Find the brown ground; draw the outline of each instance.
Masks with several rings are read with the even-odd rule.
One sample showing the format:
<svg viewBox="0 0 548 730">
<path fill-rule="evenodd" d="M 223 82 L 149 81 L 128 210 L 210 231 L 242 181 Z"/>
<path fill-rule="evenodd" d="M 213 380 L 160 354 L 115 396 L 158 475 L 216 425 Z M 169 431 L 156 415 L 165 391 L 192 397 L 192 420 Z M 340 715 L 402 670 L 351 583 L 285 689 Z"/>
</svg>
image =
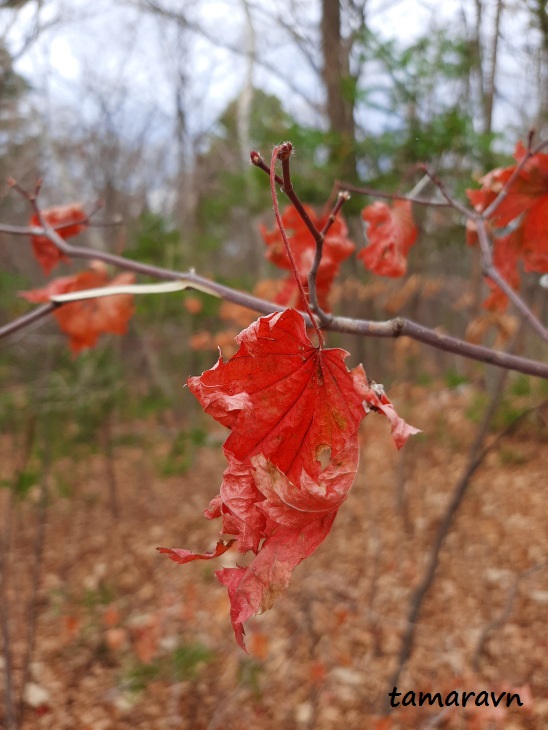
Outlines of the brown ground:
<svg viewBox="0 0 548 730">
<path fill-rule="evenodd" d="M 187 474 L 162 476 L 171 435 L 156 423 L 116 424 L 113 466 L 119 491 L 120 515 L 113 518 L 109 494 L 108 461 L 99 453 L 56 461 L 52 466 L 44 561 L 37 602 L 36 643 L 23 727 L 52 730 L 276 728 L 291 729 L 494 728 L 548 728 L 548 537 L 546 425 L 530 419 L 489 456 L 473 482 L 444 548 L 438 574 L 420 615 L 413 655 L 399 682 L 399 691 L 512 691 L 520 694 L 524 707 L 421 708 L 400 706 L 388 719 L 381 717 L 400 645 L 411 591 L 422 575 L 438 521 L 463 466 L 475 425 L 466 414 L 475 393 L 416 388 L 391 394 L 408 420 L 426 432 L 397 455 L 384 420 L 371 414 L 364 422 L 362 459 L 356 483 L 321 549 L 296 570 L 287 596 L 247 625 L 248 657 L 234 643 L 226 594 L 212 571 L 237 559 L 230 553 L 216 561 L 178 566 L 154 551 L 157 545 L 209 550 L 216 540 L 216 525 L 202 518 L 201 511 L 218 490 L 224 465 L 217 430 L 211 433 L 212 444 L 197 449 Z M 16 684 L 19 677 L 34 555 L 38 486 L 12 515 L 8 592 Z M 7 435 L 0 443 L 0 477 L 9 478 L 13 465 L 13 447 Z M 1 507 L 7 515 L 7 491 L 3 490 Z"/>
</svg>

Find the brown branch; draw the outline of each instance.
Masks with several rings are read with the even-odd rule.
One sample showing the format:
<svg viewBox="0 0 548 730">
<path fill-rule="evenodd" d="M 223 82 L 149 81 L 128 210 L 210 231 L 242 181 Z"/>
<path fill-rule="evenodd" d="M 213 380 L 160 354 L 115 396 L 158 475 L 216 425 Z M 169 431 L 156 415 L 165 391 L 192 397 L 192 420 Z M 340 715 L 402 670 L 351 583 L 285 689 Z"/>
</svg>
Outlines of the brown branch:
<svg viewBox="0 0 548 730">
<path fill-rule="evenodd" d="M 337 200 L 323 228 L 315 242 L 315 254 L 312 266 L 308 275 L 308 279 L 310 302 L 312 309 L 318 316 L 323 326 L 328 324 L 331 318 L 328 314 L 321 309 L 317 297 L 317 277 L 323 253 L 323 243 L 328 232 L 335 221 L 337 216 L 345 202 L 350 199 L 350 194 L 346 191 L 342 191 L 338 193 Z"/>
<path fill-rule="evenodd" d="M 458 211 L 468 219 L 474 220 L 478 217 L 478 213 L 469 209 L 451 196 L 442 180 L 426 165 L 421 165 L 421 168 L 436 186 L 446 201 L 447 205 Z"/>
<path fill-rule="evenodd" d="M 289 161 L 292 151 L 292 143 L 286 142 L 274 148 L 272 155 L 270 173 L 269 172 L 271 194 L 276 221 L 280 232 L 291 267 L 304 307 L 317 335 L 320 349 L 324 347 L 324 339 L 318 324 L 314 318 L 308 302 L 306 294 L 288 238 L 279 209 L 276 192 L 276 179 L 275 167 L 277 159 L 281 160 L 284 182 L 292 190 L 289 167 Z"/>
<path fill-rule="evenodd" d="M 277 154 L 282 164 L 282 177 L 275 175 L 275 179 L 292 204 L 312 236 L 315 244 L 315 255 L 312 267 L 308 275 L 308 297 L 311 309 L 318 317 L 323 327 L 330 322 L 331 317 L 321 309 L 318 301 L 316 280 L 323 253 L 323 244 L 328 231 L 333 224 L 342 206 L 350 197 L 348 191 L 340 191 L 336 202 L 322 231 L 318 230 L 308 214 L 303 204 L 294 189 L 291 178 L 290 163 L 293 147 L 290 142 L 286 142 L 279 146 L 281 153 Z M 251 151 L 251 163 L 270 175 L 270 169 L 262 159 L 259 153 Z"/>
<path fill-rule="evenodd" d="M 498 351 L 482 346 L 472 344 L 400 317 L 382 322 L 331 316 L 324 313 L 321 324 L 324 330 L 362 336 L 392 338 L 406 336 L 431 347 L 502 368 L 548 379 L 548 364 Z M 194 271 L 182 272 L 136 261 L 102 251 L 70 245 L 50 226 L 44 221 L 42 229 L 30 229 L 44 235 L 70 258 L 89 260 L 100 260 L 115 267 L 165 281 L 183 281 L 207 288 L 226 300 L 265 315 L 284 309 L 282 306 L 231 288 L 197 275 Z M 46 304 L 0 328 L 0 338 L 17 331 L 48 314 L 61 304 Z M 302 314 L 308 326 L 313 326 L 309 316 Z"/>
<path fill-rule="evenodd" d="M 56 305 L 52 303 L 46 303 L 26 314 L 0 327 L 0 339 L 26 327 L 51 313 L 56 309 Z"/>
<path fill-rule="evenodd" d="M 268 166 L 264 161 L 259 153 L 255 151 L 250 151 L 250 160 L 252 164 L 263 171 L 267 174 L 270 175 L 270 170 Z M 282 177 L 276 174 L 275 179 L 279 186 L 283 189 L 284 182 Z"/>
<path fill-rule="evenodd" d="M 335 181 L 335 186 L 337 189 L 368 196 L 373 197 L 391 200 L 395 200 L 408 201 L 414 204 L 431 207 L 440 207 L 444 208 L 455 207 L 449 202 L 438 201 L 422 198 L 418 198 L 411 195 L 401 194 L 381 191 L 365 186 L 357 186 L 339 181 Z"/>
<path fill-rule="evenodd" d="M 291 143 L 287 142 L 283 144 L 288 150 L 280 157 L 282 164 L 283 181 L 282 190 L 287 196 L 311 234 L 316 244 L 321 241 L 321 234 L 310 218 L 304 206 L 300 200 L 293 187 L 290 171 L 290 157 L 292 153 L 292 147 Z"/>
<path fill-rule="evenodd" d="M 323 330 L 367 337 L 392 338 L 406 337 L 423 343 L 430 347 L 454 354 L 483 363 L 537 377 L 548 379 L 548 364 L 538 361 L 510 354 L 487 347 L 466 342 L 457 338 L 423 326 L 411 320 L 399 317 L 383 321 L 378 321 L 331 316 L 326 315 L 329 321 L 322 325 Z M 189 281 L 206 286 L 225 300 L 265 315 L 284 310 L 286 307 L 216 283 L 191 272 L 170 272 L 170 277 L 166 276 L 167 269 L 163 271 L 162 279 Z M 0 328 L 0 338 L 22 329 L 30 323 L 67 304 L 46 304 Z M 134 261 L 117 257 L 124 263 L 115 263 L 118 267 L 136 271 Z M 93 259 L 96 252 L 90 250 L 85 258 Z M 301 312 L 308 326 L 313 326 L 306 314 Z"/>
</svg>

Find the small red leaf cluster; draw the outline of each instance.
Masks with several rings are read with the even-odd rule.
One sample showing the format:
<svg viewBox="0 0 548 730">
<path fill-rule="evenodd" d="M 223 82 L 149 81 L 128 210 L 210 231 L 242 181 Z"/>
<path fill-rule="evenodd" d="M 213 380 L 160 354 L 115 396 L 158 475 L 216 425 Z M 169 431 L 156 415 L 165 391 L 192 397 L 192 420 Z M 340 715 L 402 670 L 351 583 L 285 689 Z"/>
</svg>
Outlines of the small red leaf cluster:
<svg viewBox="0 0 548 730">
<path fill-rule="evenodd" d="M 62 331 L 69 336 L 70 346 L 73 353 L 78 354 L 81 350 L 95 346 L 99 335 L 104 333 L 123 334 L 127 332 L 128 321 L 134 313 L 133 295 L 125 294 L 117 294 L 109 297 L 83 300 L 65 304 L 54 312 L 56 318 Z M 110 281 L 105 266 L 95 262 L 94 267 L 76 274 L 51 280 L 44 288 L 20 293 L 24 298 L 31 302 L 49 302 L 51 296 L 90 289 L 131 284 L 135 279 L 134 274 L 123 272 Z"/>
<path fill-rule="evenodd" d="M 84 349 L 94 347 L 101 333 L 126 334 L 129 320 L 134 313 L 133 296 L 126 293 L 103 298 L 82 300 L 60 306 L 54 313 L 61 329 L 68 336 L 71 349 L 75 355 Z M 97 288 L 130 284 L 136 279 L 133 274 L 123 273 L 110 280 L 105 266 L 99 262 L 94 262 L 88 270 L 72 275 L 53 279 L 43 288 L 19 293 L 30 302 L 49 302 L 51 296 Z M 77 235 L 85 230 L 88 224 L 88 217 L 80 203 L 72 203 L 62 206 L 57 206 L 41 211 L 41 218 L 48 225 L 64 240 Z M 67 257 L 46 235 L 32 235 L 31 240 L 34 253 L 46 276 L 62 261 L 68 261 Z M 29 227 L 42 227 L 39 215 L 34 213 L 29 222 Z"/>
<path fill-rule="evenodd" d="M 47 224 L 56 230 L 59 236 L 65 240 L 75 236 L 84 231 L 87 226 L 87 215 L 80 203 L 73 203 L 62 206 L 57 206 L 41 211 L 42 217 Z M 45 236 L 37 235 L 31 237 L 32 246 L 36 258 L 47 276 L 62 261 L 66 261 L 67 257 Z M 42 227 L 39 217 L 35 214 L 30 218 L 29 227 Z"/>
<path fill-rule="evenodd" d="M 355 251 L 355 244 L 349 239 L 347 225 L 339 215 L 329 229 L 323 244 L 322 257 L 317 276 L 317 289 L 318 301 L 323 311 L 329 311 L 328 296 L 332 284 L 339 271 L 341 263 Z M 303 287 L 308 293 L 308 274 L 312 266 L 315 254 L 315 242 L 310 232 L 295 208 L 291 206 L 285 209 L 282 216 L 283 225 L 289 237 L 292 250 Z M 273 264 L 282 269 L 291 271 L 291 266 L 281 237 L 277 228 L 271 231 L 262 226 L 261 233 L 268 248 L 266 256 Z M 285 288 L 275 297 L 275 302 L 284 306 L 291 306 L 301 310 L 305 309 L 297 284 L 291 272 L 283 283 Z M 305 211 L 319 232 L 323 229 L 328 220 L 328 215 L 318 216 L 311 207 L 304 205 Z"/>
<path fill-rule="evenodd" d="M 410 201 L 400 200 L 394 200 L 391 206 L 383 202 L 378 201 L 364 208 L 361 215 L 367 226 L 368 246 L 356 255 L 363 260 L 365 268 L 376 274 L 389 277 L 400 277 L 405 275 L 407 271 L 407 258 L 410 250 L 417 238 L 418 231 L 413 219 Z"/>
<path fill-rule="evenodd" d="M 490 231 L 494 238 L 493 257 L 495 267 L 512 287 L 517 290 L 521 286 L 518 265 L 522 261 L 525 271 L 543 273 L 548 272 L 548 154 L 537 153 L 527 160 L 488 222 Z M 497 197 L 505 185 L 515 173 L 517 165 L 504 168 L 498 168 L 490 172 L 481 179 L 481 189 L 467 191 L 468 198 L 479 213 L 485 211 Z M 489 284 L 494 291 L 484 303 L 485 308 L 503 311 L 507 305 L 507 297 L 493 284 Z M 527 153 L 522 143 L 518 142 L 514 154 L 518 164 L 523 160 Z M 470 245 L 477 243 L 477 235 L 474 225 L 469 225 L 467 229 L 467 240 Z"/>
<path fill-rule="evenodd" d="M 380 276 L 399 277 L 406 275 L 408 254 L 418 235 L 418 230 L 413 220 L 410 202 L 397 200 L 390 206 L 382 202 L 376 202 L 362 209 L 362 218 L 366 224 L 369 245 L 357 254 L 367 269 Z M 339 271 L 341 265 L 355 250 L 355 245 L 348 237 L 347 225 L 339 214 L 328 231 L 323 244 L 322 257 L 317 276 L 317 289 L 318 301 L 323 311 L 330 311 L 328 297 L 333 282 Z M 291 205 L 283 211 L 282 221 L 289 238 L 303 287 L 308 292 L 308 275 L 313 263 L 315 252 L 314 238 L 295 209 Z M 268 248 L 266 256 L 273 264 L 282 269 L 291 271 L 291 266 L 281 237 L 277 229 L 269 231 L 262 225 L 261 234 Z M 284 286 L 274 299 L 276 303 L 305 310 L 296 281 L 291 274 L 284 281 Z M 329 220 L 327 215 L 318 216 L 310 206 L 304 206 L 306 213 L 319 232 Z"/>
<path fill-rule="evenodd" d="M 303 318 L 296 310 L 290 309 L 257 320 L 238 336 L 239 350 L 227 363 L 220 357 L 215 366 L 198 377 L 190 377 L 187 384 L 206 412 L 232 431 L 223 445 L 228 464 L 218 496 L 214 498 L 205 514 L 208 519 L 222 519 L 222 534 L 235 536 L 231 542 L 219 542 L 213 553 L 192 553 L 186 550 L 158 548 L 176 562 L 185 563 L 198 558 L 207 559 L 220 555 L 235 541 L 241 554 L 252 551 L 256 556 L 247 567 L 224 568 L 216 572 L 219 581 L 227 587 L 231 606 L 231 619 L 238 644 L 244 649 L 244 623 L 248 618 L 269 608 L 288 586 L 293 569 L 305 558 L 312 554 L 329 532 L 338 509 L 346 497 L 354 479 L 358 463 L 358 426 L 368 411 L 375 410 L 389 418 L 395 442 L 399 448 L 415 430 L 400 418 L 382 391 L 371 386 L 361 365 L 349 372 L 344 363 L 348 353 L 339 349 L 321 349 L 313 345 L 307 335 Z"/>
</svg>

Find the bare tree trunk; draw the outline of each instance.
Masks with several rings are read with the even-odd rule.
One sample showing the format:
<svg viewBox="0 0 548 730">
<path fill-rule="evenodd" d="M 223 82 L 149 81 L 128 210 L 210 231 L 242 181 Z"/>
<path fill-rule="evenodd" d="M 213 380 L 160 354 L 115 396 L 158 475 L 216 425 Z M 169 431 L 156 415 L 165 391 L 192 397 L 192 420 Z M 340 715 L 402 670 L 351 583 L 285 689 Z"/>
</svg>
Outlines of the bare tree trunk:
<svg viewBox="0 0 548 730">
<path fill-rule="evenodd" d="M 539 92 L 537 123 L 537 130 L 541 136 L 545 133 L 548 128 L 548 7 L 545 0 L 533 0 L 532 11 L 541 35 L 541 47 L 539 57 L 539 79 L 538 94 Z"/>
<path fill-rule="evenodd" d="M 498 50 L 500 35 L 500 30 L 503 7 L 503 0 L 498 0 L 495 18 L 490 56 L 489 61 L 489 69 L 487 73 L 487 78 L 484 89 L 484 96 L 483 100 L 484 112 L 484 132 L 489 134 L 492 130 L 492 124 L 494 103 L 496 91 L 496 77 Z"/>
<path fill-rule="evenodd" d="M 356 177 L 354 98 L 353 86 L 355 81 L 350 72 L 350 44 L 343 40 L 341 26 L 341 9 L 339 0 L 322 0 L 322 14 L 321 29 L 323 56 L 324 60 L 322 73 L 327 95 L 327 114 L 331 131 L 336 138 L 331 151 L 332 159 L 340 164 L 340 175 L 344 180 L 353 181 Z"/>
</svg>

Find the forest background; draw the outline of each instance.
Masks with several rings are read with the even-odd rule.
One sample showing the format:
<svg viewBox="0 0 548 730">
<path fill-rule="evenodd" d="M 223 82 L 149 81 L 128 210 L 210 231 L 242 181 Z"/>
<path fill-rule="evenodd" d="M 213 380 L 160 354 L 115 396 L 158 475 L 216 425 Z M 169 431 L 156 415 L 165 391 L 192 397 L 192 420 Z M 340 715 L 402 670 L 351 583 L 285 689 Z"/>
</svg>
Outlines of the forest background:
<svg viewBox="0 0 548 730">
<path fill-rule="evenodd" d="M 495 502 L 502 525 L 516 508 L 516 483 L 524 484 L 520 502 L 540 521 L 529 556 L 515 557 L 532 518 L 509 536 L 490 513 L 485 550 L 485 520 L 471 527 L 476 511 L 471 505 L 463 533 L 476 535 L 485 573 L 470 578 L 476 552 L 450 563 L 458 577 L 445 586 L 455 605 L 466 594 L 475 596 L 470 637 L 458 618 L 448 630 L 440 617 L 451 616 L 436 589 L 428 615 L 457 657 L 445 664 L 425 639 L 409 663 L 408 687 L 451 686 L 464 677 L 526 689 L 531 698 L 526 722 L 545 722 L 547 668 L 530 647 L 546 594 L 546 524 L 537 505 L 546 423 L 540 416 L 522 417 L 547 396 L 544 382 L 514 374 L 501 385 L 496 370 L 401 339 L 395 342 L 329 334 L 329 344 L 349 349 L 351 366 L 362 361 L 370 377 L 394 388 L 402 408 L 427 435 L 400 458 L 370 435 L 361 484 L 377 465 L 381 477 L 358 493 L 356 544 L 332 546 L 333 563 L 304 580 L 275 630 L 276 607 L 255 630 L 251 660 L 234 655 L 226 613 L 204 571 L 182 576 L 156 564 L 155 544 L 176 543 L 179 534 L 213 537 L 193 522 L 220 480 L 222 462 L 208 469 L 220 441 L 182 387 L 187 377 L 212 366 L 218 345 L 230 356 L 237 332 L 252 319 L 247 313 L 200 293 L 140 297 L 127 337 L 107 339 L 74 359 L 52 319 L 2 341 L 0 411 L 6 572 L 26 550 L 38 551 L 40 570 L 3 584 L 2 616 L 10 618 L 13 684 L 44 690 L 39 702 L 27 693 L 21 716 L 38 723 L 41 711 L 67 713 L 67 724 L 96 711 L 89 725 L 163 727 L 155 711 L 175 727 L 224 726 L 244 710 L 266 726 L 329 727 L 379 716 L 397 658 L 407 600 L 448 498 L 447 474 L 458 476 L 472 432 L 493 395 L 498 406 L 492 439 L 520 417 L 520 432 L 500 443 L 489 479 L 502 490 Z M 476 0 L 442 3 L 344 1 L 229 2 L 128 0 L 124 3 L 5 0 L 0 5 L 0 178 L 12 177 L 29 190 L 43 177 L 42 204 L 105 201 L 86 235 L 89 245 L 168 268 L 190 269 L 230 286 L 274 298 L 277 274 L 265 258 L 260 226 L 274 227 L 266 176 L 249 165 L 250 148 L 266 155 L 284 138 L 295 146 L 294 182 L 302 201 L 322 207 L 336 179 L 384 191 L 437 193 L 417 166 L 427 162 L 459 200 L 488 170 L 511 163 L 515 143 L 535 127 L 539 139 L 548 137 L 548 14 L 543 0 Z M 478 343 L 512 348 L 531 358 L 545 359 L 545 346 L 520 326 L 513 310 L 489 312 L 481 307 L 487 293 L 476 248 L 465 247 L 464 222 L 455 210 L 414 210 L 420 233 L 405 279 L 383 279 L 348 261 L 332 292 L 332 309 L 345 316 L 381 320 L 398 314 Z M 0 234 L 0 323 L 8 322 L 29 309 L 17 292 L 41 286 L 43 279 L 23 239 Z M 289 638 L 297 632 L 302 652 L 290 671 L 307 687 L 280 715 Z M 27 203 L 0 182 L 0 221 L 24 226 L 30 217 Z M 538 274 L 524 274 L 521 293 L 543 322 L 548 319 L 548 297 Z M 372 198 L 354 196 L 343 211 L 355 243 L 366 245 L 359 212 Z M 510 633 L 484 657 L 494 615 L 507 619 L 517 611 Z M 336 569 L 338 548 L 347 551 L 333 594 L 318 599 L 318 577 Z M 362 666 L 344 646 L 323 646 L 341 627 L 363 647 Z M 50 651 L 58 667 L 71 656 L 84 685 L 71 686 L 58 670 L 45 669 Z M 59 563 L 59 536 L 68 522 L 82 525 L 68 549 L 74 556 Z M 516 713 L 465 720 L 529 728 Z M 110 535 L 86 550 L 93 521 L 113 523 Z M 24 664 L 27 625 L 34 625 L 33 663 Z M 128 556 L 128 565 L 110 564 L 116 538 Z M 13 604 L 15 595 L 26 596 L 25 620 L 15 620 Z M 121 574 L 144 562 L 147 572 L 126 585 Z M 345 587 L 355 569 L 364 585 L 350 598 Z M 18 694 L 7 682 L 4 697 L 14 717 Z M 86 676 L 96 677 L 91 699 L 82 705 Z M 214 602 L 215 628 L 208 631 L 206 601 Z M 61 649 L 47 643 L 62 626 Z M 149 587 L 139 599 L 132 592 L 138 583 Z M 531 659 L 515 666 L 527 645 Z M 136 537 L 143 519 L 149 534 Z M 504 559 L 502 543 L 515 547 Z M 291 625 L 292 608 L 303 620 Z M 373 514 L 385 516 L 380 530 Z M 328 623 L 335 606 L 337 626 Z M 79 269 L 63 264 L 61 274 Z M 184 614 L 183 628 L 172 618 Z"/>
</svg>

